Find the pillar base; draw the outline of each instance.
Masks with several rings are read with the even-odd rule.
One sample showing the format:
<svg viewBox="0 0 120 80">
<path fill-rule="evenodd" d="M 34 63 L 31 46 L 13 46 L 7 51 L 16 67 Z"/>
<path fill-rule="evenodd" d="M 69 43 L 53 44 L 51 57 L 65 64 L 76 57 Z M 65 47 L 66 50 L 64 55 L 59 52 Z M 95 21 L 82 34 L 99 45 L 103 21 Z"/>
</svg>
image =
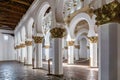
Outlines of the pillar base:
<svg viewBox="0 0 120 80">
<path fill-rule="evenodd" d="M 44 69 L 42 68 L 32 68 L 35 69 Z"/>
<path fill-rule="evenodd" d="M 68 65 L 74 65 L 74 63 L 68 63 Z"/>
<path fill-rule="evenodd" d="M 24 64 L 27 66 L 32 66 L 32 64 Z"/>
<path fill-rule="evenodd" d="M 97 67 L 89 67 L 92 68 L 99 68 Z"/>
<path fill-rule="evenodd" d="M 58 74 L 60 75 L 56 74 L 48 74 L 46 75 L 51 76 L 61 77 L 65 76 L 62 74 Z"/>
</svg>

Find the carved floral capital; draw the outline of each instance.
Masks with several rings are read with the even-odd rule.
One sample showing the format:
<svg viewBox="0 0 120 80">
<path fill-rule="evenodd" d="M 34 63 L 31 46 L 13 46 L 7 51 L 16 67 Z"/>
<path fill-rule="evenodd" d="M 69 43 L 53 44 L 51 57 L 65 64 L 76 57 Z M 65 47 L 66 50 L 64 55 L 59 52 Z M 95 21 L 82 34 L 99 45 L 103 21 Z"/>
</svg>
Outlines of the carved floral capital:
<svg viewBox="0 0 120 80">
<path fill-rule="evenodd" d="M 67 45 L 66 47 L 65 45 L 64 49 L 68 49 Z"/>
<path fill-rule="evenodd" d="M 87 49 L 91 49 L 89 48 L 91 47 L 87 46 L 86 45 Z"/>
<path fill-rule="evenodd" d="M 33 38 L 35 43 L 42 43 L 43 39 L 43 37 L 38 36 L 34 36 Z"/>
<path fill-rule="evenodd" d="M 52 38 L 61 38 L 65 36 L 65 32 L 66 30 L 62 28 L 54 27 L 56 28 L 51 29 L 50 32 L 52 36 Z"/>
<path fill-rule="evenodd" d="M 75 48 L 80 49 L 80 45 L 74 45 Z"/>
<path fill-rule="evenodd" d="M 20 48 L 24 48 L 26 45 L 23 43 L 21 43 L 20 46 Z"/>
<path fill-rule="evenodd" d="M 98 39 L 98 37 L 96 36 L 92 36 L 94 37 L 88 37 L 89 41 L 92 43 L 97 43 Z"/>
<path fill-rule="evenodd" d="M 16 49 L 20 49 L 22 47 L 19 45 L 17 45 L 13 48 Z"/>
<path fill-rule="evenodd" d="M 44 48 L 50 48 L 50 45 L 45 45 Z"/>
<path fill-rule="evenodd" d="M 67 45 L 70 46 L 74 46 L 74 41 L 67 41 Z"/>
<path fill-rule="evenodd" d="M 96 19 L 97 23 L 96 21 L 96 25 L 100 25 L 105 24 L 111 22 L 116 22 L 120 23 L 120 3 L 116 0 L 108 4 L 103 5 L 102 7 L 95 10 L 94 11 L 95 15 L 97 16 Z"/>
<path fill-rule="evenodd" d="M 27 46 L 31 46 L 32 45 L 32 41 L 25 41 L 25 45 Z"/>
</svg>

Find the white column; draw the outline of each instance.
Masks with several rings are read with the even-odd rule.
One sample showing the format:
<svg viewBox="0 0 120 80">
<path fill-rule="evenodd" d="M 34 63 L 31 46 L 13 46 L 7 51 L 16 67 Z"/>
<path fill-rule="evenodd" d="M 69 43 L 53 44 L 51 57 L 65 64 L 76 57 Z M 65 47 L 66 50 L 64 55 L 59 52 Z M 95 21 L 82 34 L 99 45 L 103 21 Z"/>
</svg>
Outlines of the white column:
<svg viewBox="0 0 120 80">
<path fill-rule="evenodd" d="M 36 68 L 42 68 L 43 67 L 42 60 L 42 43 L 35 44 L 37 45 L 37 50 L 36 53 L 37 51 L 36 56 Z"/>
<path fill-rule="evenodd" d="M 38 45 L 34 44 L 33 51 L 33 55 L 32 56 L 34 60 L 33 66 L 34 64 L 33 69 L 36 68 L 36 63 L 37 65 L 36 60 L 36 53 L 37 55 L 36 50 L 37 46 Z"/>
<path fill-rule="evenodd" d="M 25 46 L 23 52 L 24 50 L 24 63 L 27 64 L 27 46 Z"/>
<path fill-rule="evenodd" d="M 99 80 L 120 80 L 120 24 L 114 23 L 110 23 L 108 24 L 107 24 L 100 26 L 99 33 L 100 34 L 99 37 L 99 50 L 100 56 L 99 54 L 100 59 L 99 66 L 100 67 L 99 70 Z"/>
<path fill-rule="evenodd" d="M 56 75 L 63 75 L 63 67 L 62 62 L 63 64 L 63 60 L 62 57 L 63 59 L 62 50 L 62 43 L 61 45 L 62 41 L 62 38 L 55 38 L 53 39 L 54 43 L 54 48 L 53 61 L 53 74 Z"/>
<path fill-rule="evenodd" d="M 75 60 L 79 60 L 79 45 L 75 45 L 74 53 L 75 55 Z"/>
<path fill-rule="evenodd" d="M 21 48 L 21 62 L 24 63 L 24 60 L 26 51 L 25 47 L 25 43 L 21 43 L 20 46 L 21 46 L 20 50 Z"/>
<path fill-rule="evenodd" d="M 43 37 L 38 36 L 34 36 L 33 38 L 36 46 L 36 57 L 35 55 L 36 59 L 35 62 L 36 60 L 36 68 L 42 68 L 43 67 L 42 60 L 42 41 Z"/>
<path fill-rule="evenodd" d="M 96 36 L 92 36 L 94 37 L 89 37 L 90 43 L 90 67 L 98 67 L 98 63 L 97 54 L 97 45 L 98 37 Z"/>
<path fill-rule="evenodd" d="M 28 65 L 32 65 L 32 41 L 25 41 L 27 48 L 27 55 L 26 64 Z"/>
<path fill-rule="evenodd" d="M 50 45 L 45 45 L 45 60 L 49 60 L 50 58 Z"/>
<path fill-rule="evenodd" d="M 90 56 L 90 49 L 88 45 L 87 47 L 87 57 L 89 60 Z"/>
<path fill-rule="evenodd" d="M 21 62 L 21 50 L 22 49 L 18 48 L 18 61 Z"/>
<path fill-rule="evenodd" d="M 74 41 L 68 41 L 68 64 L 74 64 Z"/>
<path fill-rule="evenodd" d="M 28 65 L 32 65 L 32 46 L 27 46 L 27 63 Z"/>
<path fill-rule="evenodd" d="M 19 61 L 19 52 L 18 45 L 16 45 L 16 52 L 17 52 L 16 56 L 16 60 Z"/>
<path fill-rule="evenodd" d="M 26 55 L 25 57 L 26 53 L 26 48 L 24 46 L 22 49 L 22 62 L 25 62 L 25 59 Z"/>
<path fill-rule="evenodd" d="M 68 47 L 66 47 L 68 46 L 64 47 L 64 58 L 67 59 L 68 59 Z"/>
</svg>

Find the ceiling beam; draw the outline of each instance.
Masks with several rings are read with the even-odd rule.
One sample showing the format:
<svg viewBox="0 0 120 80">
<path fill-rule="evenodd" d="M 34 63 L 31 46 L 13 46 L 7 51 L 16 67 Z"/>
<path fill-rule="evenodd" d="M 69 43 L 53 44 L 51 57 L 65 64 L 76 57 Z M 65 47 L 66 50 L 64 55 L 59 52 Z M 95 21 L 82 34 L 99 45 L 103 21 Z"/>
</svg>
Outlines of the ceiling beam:
<svg viewBox="0 0 120 80">
<path fill-rule="evenodd" d="M 10 0 L 16 2 L 17 2 L 17 3 L 25 5 L 30 6 L 30 4 L 26 2 L 19 0 Z"/>
<path fill-rule="evenodd" d="M 26 9 L 24 7 L 16 5 L 8 4 L 7 5 L 3 3 L 0 3 L 0 6 L 4 6 L 9 7 L 16 9 L 23 10 L 21 11 L 26 11 Z"/>
<path fill-rule="evenodd" d="M 0 23 L 6 23 L 17 24 L 19 22 L 10 22 L 4 21 L 0 21 Z"/>
<path fill-rule="evenodd" d="M 0 33 L 9 33 L 13 34 L 15 32 L 12 30 L 6 30 L 0 29 Z"/>
<path fill-rule="evenodd" d="M 13 22 L 18 23 L 19 21 L 20 20 L 16 20 L 8 18 L 9 19 L 5 18 L 0 18 L 0 23 L 1 21 L 4 22 Z"/>
<path fill-rule="evenodd" d="M 5 25 L 11 25 L 15 26 L 16 24 L 17 23 L 12 23 L 8 22 L 10 23 L 6 22 L 0 22 L 0 24 Z"/>
<path fill-rule="evenodd" d="M 14 27 L 10 25 L 7 26 L 5 25 L 0 24 L 0 29 L 5 29 L 14 30 Z"/>
<path fill-rule="evenodd" d="M 10 14 L 8 15 L 1 15 L 0 13 L 0 19 L 3 18 L 10 19 L 8 18 L 16 20 L 21 20 L 19 19 L 23 16 L 19 16 L 13 15 L 15 16 L 10 16 Z"/>
<path fill-rule="evenodd" d="M 25 14 L 23 12 L 19 12 L 14 10 L 7 9 L 3 7 L 0 7 L 0 11 L 4 11 L 14 13 L 23 15 L 21 14 Z"/>
<path fill-rule="evenodd" d="M 3 28 L 7 29 L 5 28 L 9 29 L 13 29 L 11 28 L 12 26 L 9 27 L 5 25 L 1 24 L 0 23 L 0 28 L 1 28 L 5 29 Z"/>
<path fill-rule="evenodd" d="M 0 10 L 0 16 L 4 15 L 5 16 L 11 16 L 12 15 L 17 16 L 20 17 L 18 16 L 23 16 L 23 14 L 18 13 L 14 13 L 6 11 L 4 11 Z M 12 16 L 12 17 L 13 17 L 14 16 Z"/>
</svg>

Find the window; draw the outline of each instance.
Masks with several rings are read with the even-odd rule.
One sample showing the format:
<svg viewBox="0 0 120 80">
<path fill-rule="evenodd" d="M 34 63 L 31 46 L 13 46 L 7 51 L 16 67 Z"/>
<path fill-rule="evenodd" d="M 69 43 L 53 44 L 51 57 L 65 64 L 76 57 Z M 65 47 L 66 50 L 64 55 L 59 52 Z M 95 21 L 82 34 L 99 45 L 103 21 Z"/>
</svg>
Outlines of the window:
<svg viewBox="0 0 120 80">
<path fill-rule="evenodd" d="M 8 36 L 6 35 L 4 35 L 4 40 L 8 40 Z"/>
</svg>

